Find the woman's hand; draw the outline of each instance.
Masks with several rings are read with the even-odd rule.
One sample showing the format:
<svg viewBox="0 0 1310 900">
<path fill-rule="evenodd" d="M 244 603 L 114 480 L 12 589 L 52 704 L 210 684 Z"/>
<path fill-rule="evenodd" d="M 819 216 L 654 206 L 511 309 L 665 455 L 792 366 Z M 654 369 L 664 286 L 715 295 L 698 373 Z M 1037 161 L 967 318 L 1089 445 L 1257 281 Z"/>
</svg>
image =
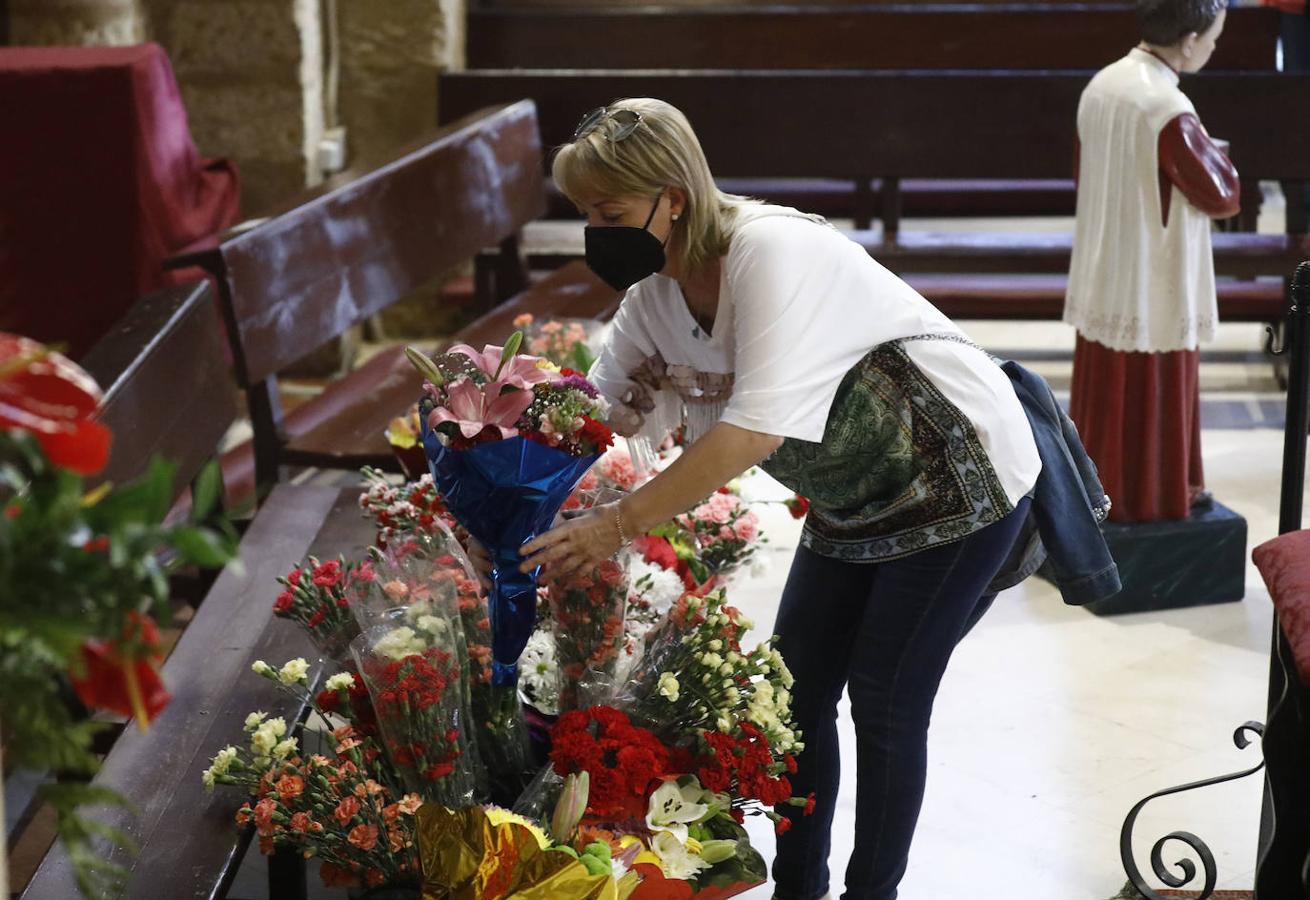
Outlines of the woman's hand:
<svg viewBox="0 0 1310 900">
<path fill-rule="evenodd" d="M 555 527 L 523 546 L 520 552 L 526 558 L 520 569 L 526 573 L 536 566 L 543 566 L 546 577 L 553 580 L 563 579 L 577 572 L 592 568 L 619 551 L 624 543 L 620 523 L 623 514 L 619 502 L 595 507 L 579 515 L 558 523 Z"/>
<path fill-rule="evenodd" d="M 485 591 L 490 591 L 492 586 L 491 580 L 492 564 L 485 547 L 472 535 L 468 535 L 466 548 L 467 554 L 477 574 L 480 583 Z"/>
</svg>

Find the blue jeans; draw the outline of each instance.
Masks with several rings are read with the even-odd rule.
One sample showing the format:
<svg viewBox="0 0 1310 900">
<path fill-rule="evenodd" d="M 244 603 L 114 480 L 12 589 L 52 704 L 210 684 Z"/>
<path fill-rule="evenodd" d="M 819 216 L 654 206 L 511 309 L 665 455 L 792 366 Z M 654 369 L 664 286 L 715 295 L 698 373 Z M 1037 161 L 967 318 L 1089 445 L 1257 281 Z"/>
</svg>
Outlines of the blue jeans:
<svg viewBox="0 0 1310 900">
<path fill-rule="evenodd" d="M 983 593 L 1015 542 L 1030 502 L 1026 497 L 1010 515 L 959 541 L 884 563 L 858 564 L 823 557 L 802 547 L 797 551 L 781 601 L 777 622 L 778 646 L 795 678 L 792 706 L 805 745 L 792 780 L 795 795 L 816 794 L 814 815 L 805 818 L 792 806 L 778 809 L 794 823 L 779 839 L 773 871 L 776 897 L 788 900 L 814 900 L 829 890 L 830 835 L 840 776 L 837 707 L 843 688 L 848 688 L 856 737 L 856 818 L 854 851 L 846 870 L 846 900 L 893 900 L 903 875 L 923 796 L 927 758 L 927 732 L 934 698 L 953 648 L 987 609 L 996 595 Z"/>
</svg>

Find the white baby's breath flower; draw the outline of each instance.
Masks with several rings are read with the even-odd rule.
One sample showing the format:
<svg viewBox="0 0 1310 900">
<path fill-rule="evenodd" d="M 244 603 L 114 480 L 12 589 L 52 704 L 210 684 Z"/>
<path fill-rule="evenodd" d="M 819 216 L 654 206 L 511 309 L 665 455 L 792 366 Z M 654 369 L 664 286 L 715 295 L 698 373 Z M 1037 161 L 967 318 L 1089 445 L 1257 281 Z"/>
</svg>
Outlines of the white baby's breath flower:
<svg viewBox="0 0 1310 900">
<path fill-rule="evenodd" d="M 293 685 L 306 680 L 309 665 L 304 658 L 296 658 L 286 662 L 278 673 L 278 680 L 285 685 Z"/>
<path fill-rule="evenodd" d="M 354 678 L 352 674 L 348 672 L 342 672 L 334 675 L 327 679 L 325 683 L 325 688 L 330 691 L 338 691 L 350 689 L 354 684 Z"/>
</svg>

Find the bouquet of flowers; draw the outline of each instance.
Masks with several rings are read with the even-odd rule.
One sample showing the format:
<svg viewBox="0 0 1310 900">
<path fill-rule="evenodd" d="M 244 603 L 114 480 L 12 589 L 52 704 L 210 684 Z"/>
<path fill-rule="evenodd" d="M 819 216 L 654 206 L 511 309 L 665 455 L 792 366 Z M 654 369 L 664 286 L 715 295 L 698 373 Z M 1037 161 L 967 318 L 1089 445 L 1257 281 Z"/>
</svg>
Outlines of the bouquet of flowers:
<svg viewBox="0 0 1310 900">
<path fill-rule="evenodd" d="M 371 735 L 347 723 L 328 732 L 304 730 L 303 739 L 321 744 L 312 754 L 291 733 L 287 721 L 254 711 L 245 719 L 246 746 L 228 746 L 219 751 L 201 777 L 209 790 L 218 784 L 242 787 L 250 798 L 235 814 L 239 827 L 255 826 L 261 852 L 268 855 L 281 848 L 322 859 L 321 877 L 327 886 L 417 886 L 420 880 L 415 817 L 423 799 L 416 793 L 401 794 L 394 773 Z M 324 707 L 319 701 L 354 689 L 350 674 L 334 675 L 317 699 L 309 695 L 306 660 L 296 658 L 279 668 L 256 662 L 255 672 L 312 704 L 323 723 L 329 711 L 338 712 L 340 707 Z"/>
<path fill-rule="evenodd" d="M 623 560 L 609 559 L 592 568 L 552 582 L 548 585 L 557 659 L 563 676 L 560 687 L 559 709 L 570 710 L 603 698 L 611 690 L 624 643 L 624 617 L 628 599 L 627 579 Z"/>
<path fill-rule="evenodd" d="M 675 523 L 687 537 L 694 540 L 697 561 L 710 575 L 722 580 L 748 564 L 766 539 L 760 534 L 758 517 L 740 497 L 729 488 L 721 488 L 707 500 L 689 512 L 676 518 Z"/>
<path fill-rule="evenodd" d="M 790 689 L 794 681 L 780 653 L 766 640 L 748 652 L 742 648 L 742 637 L 754 624 L 727 603 L 722 590 L 700 597 L 689 594 L 680 599 L 657 629 L 647 636 L 646 651 L 618 699 L 636 718 L 671 740 L 694 736 L 699 762 L 696 773 L 704 786 L 731 795 L 733 812 L 763 812 L 781 832 L 791 824 L 771 808 L 783 803 L 806 807 L 808 800 L 793 798 L 786 775 L 795 771 L 794 755 L 804 748 L 791 722 Z"/>
<path fill-rule="evenodd" d="M 622 553 L 595 566 L 549 582 L 546 589 L 549 619 L 553 629 L 556 659 L 561 670 L 558 709 L 569 710 L 604 701 L 615 685 L 615 675 L 625 643 L 624 619 L 628 601 L 627 554 Z M 622 495 L 618 490 L 599 488 L 577 491 L 565 506 L 580 510 L 619 500 Z"/>
<path fill-rule="evenodd" d="M 425 798 L 458 808 L 474 800 L 477 772 L 468 757 L 471 737 L 461 729 L 467 704 L 466 682 L 461 660 L 467 656 L 457 620 L 435 603 L 421 600 L 378 616 L 351 645 L 357 668 L 366 685 L 387 755 L 406 788 Z"/>
<path fill-rule="evenodd" d="M 360 497 L 359 503 L 362 510 L 375 521 L 378 531 L 377 546 L 383 548 L 394 538 L 411 532 L 436 533 L 442 526 L 454 533 L 457 526 L 436 489 L 430 474 L 426 472 L 404 485 L 393 485 L 387 475 L 379 470 L 369 467 L 363 467 L 361 474 L 367 487 Z"/>
<path fill-rule="evenodd" d="M 524 342 L 528 353 L 548 360 L 558 367 L 570 369 L 583 374 L 589 372 L 596 359 L 596 355 L 589 345 L 589 327 L 593 332 L 600 323 L 576 319 L 537 321 L 533 315 L 525 313 L 513 319 L 513 327 L 524 335 Z"/>
<path fill-rule="evenodd" d="M 276 616 L 293 620 L 302 625 L 320 652 L 326 657 L 342 664 L 349 659 L 349 644 L 359 633 L 358 624 L 351 610 L 350 595 L 373 581 L 374 575 L 372 564 L 368 561 L 358 564 L 346 562 L 344 558 L 322 562 L 311 556 L 305 564 L 298 565 L 276 580 L 284 587 L 275 600 L 273 610 Z"/>
<path fill-rule="evenodd" d="M 608 408 L 594 387 L 581 376 L 562 374 L 543 359 L 516 354 L 523 335 L 516 332 L 504 348 L 489 346 L 480 352 L 461 344 L 434 361 L 408 350 L 426 380 L 421 405 L 424 445 L 435 484 L 455 517 L 487 550 L 493 565 L 492 588 L 489 600 L 492 635 L 492 684 L 513 691 L 517 678 L 517 661 L 532 631 L 536 616 L 537 572 L 520 573 L 520 546 L 548 528 L 560 507 L 598 455 L 613 443 L 613 433 L 602 423 Z"/>
</svg>

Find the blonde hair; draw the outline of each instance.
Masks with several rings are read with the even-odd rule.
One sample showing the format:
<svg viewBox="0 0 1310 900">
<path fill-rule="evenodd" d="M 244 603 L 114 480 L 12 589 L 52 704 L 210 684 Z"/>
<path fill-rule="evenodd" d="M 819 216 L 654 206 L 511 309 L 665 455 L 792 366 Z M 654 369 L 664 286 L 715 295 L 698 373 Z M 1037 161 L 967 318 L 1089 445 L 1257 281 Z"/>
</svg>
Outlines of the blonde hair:
<svg viewBox="0 0 1310 900">
<path fill-rule="evenodd" d="M 683 113 L 666 102 L 651 98 L 628 98 L 607 105 L 607 114 L 589 133 L 556 149 L 551 174 L 559 189 L 575 203 L 596 196 L 656 196 L 669 186 L 676 186 L 686 193 L 686 206 L 675 226 L 675 235 L 669 246 L 684 274 L 728 252 L 740 207 L 761 201 L 722 192 L 717 188 L 697 136 Z M 625 123 L 612 114 L 620 109 L 638 113 L 641 119 L 631 134 L 618 142 L 609 137 Z"/>
</svg>

